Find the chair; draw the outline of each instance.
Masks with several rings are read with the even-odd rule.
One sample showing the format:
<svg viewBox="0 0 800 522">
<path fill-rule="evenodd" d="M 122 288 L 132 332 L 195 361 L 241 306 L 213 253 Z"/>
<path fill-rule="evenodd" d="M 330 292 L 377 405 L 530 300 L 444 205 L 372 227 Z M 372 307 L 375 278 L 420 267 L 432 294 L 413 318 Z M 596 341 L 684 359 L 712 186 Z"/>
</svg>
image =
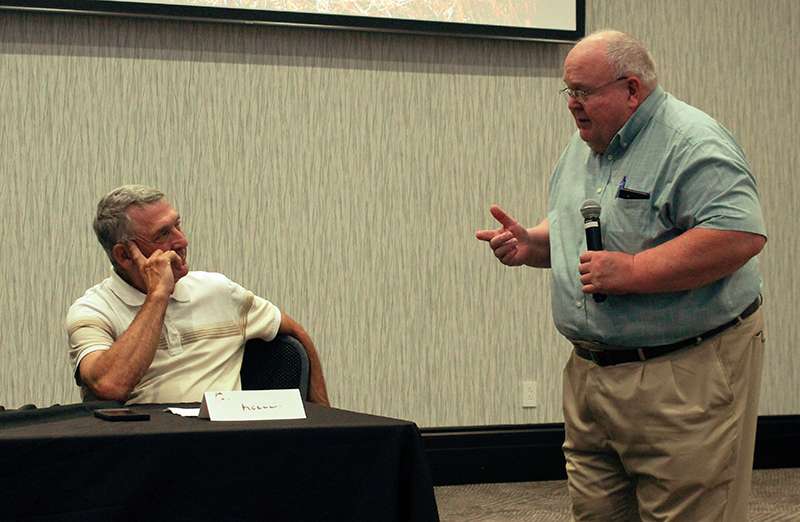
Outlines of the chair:
<svg viewBox="0 0 800 522">
<path fill-rule="evenodd" d="M 266 341 L 262 339 L 252 339 L 246 342 L 241 371 L 242 390 L 284 389 L 299 388 L 302 400 L 308 400 L 309 374 L 309 361 L 304 346 L 296 339 L 288 335 L 279 334 L 271 341 Z"/>
</svg>

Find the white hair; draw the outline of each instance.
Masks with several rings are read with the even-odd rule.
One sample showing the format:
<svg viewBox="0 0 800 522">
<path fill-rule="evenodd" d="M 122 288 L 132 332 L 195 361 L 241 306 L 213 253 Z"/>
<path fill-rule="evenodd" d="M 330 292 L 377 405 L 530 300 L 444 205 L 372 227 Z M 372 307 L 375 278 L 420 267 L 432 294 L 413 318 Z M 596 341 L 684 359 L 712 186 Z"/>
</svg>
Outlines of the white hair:
<svg viewBox="0 0 800 522">
<path fill-rule="evenodd" d="M 654 61 L 643 43 L 629 34 L 613 30 L 603 30 L 594 32 L 587 36 L 578 43 L 588 40 L 599 40 L 606 43 L 606 56 L 609 64 L 614 70 L 616 77 L 635 76 L 639 78 L 644 85 L 650 89 L 654 88 L 658 82 Z"/>
<path fill-rule="evenodd" d="M 153 188 L 142 185 L 123 185 L 113 190 L 103 197 L 98 204 L 96 216 L 93 223 L 93 228 L 98 239 L 112 263 L 116 265 L 112 252 L 113 247 L 118 243 L 126 241 L 132 238 L 131 223 L 126 210 L 133 205 L 141 206 L 157 202 L 165 197 L 163 193 Z"/>
</svg>

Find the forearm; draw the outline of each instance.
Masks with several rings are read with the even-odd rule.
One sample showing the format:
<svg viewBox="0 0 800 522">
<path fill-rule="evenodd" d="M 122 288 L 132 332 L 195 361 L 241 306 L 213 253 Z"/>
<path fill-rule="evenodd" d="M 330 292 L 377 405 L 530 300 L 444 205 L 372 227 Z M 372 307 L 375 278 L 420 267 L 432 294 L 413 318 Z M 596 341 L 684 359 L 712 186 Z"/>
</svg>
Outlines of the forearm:
<svg viewBox="0 0 800 522">
<path fill-rule="evenodd" d="M 643 251 L 633 256 L 629 288 L 627 293 L 654 293 L 683 291 L 705 286 L 731 274 L 760 252 L 767 240 L 762 236 L 745 232 L 728 231 L 694 228 L 657 247 Z"/>
<path fill-rule="evenodd" d="M 531 240 L 531 249 L 527 260 L 525 264 L 532 267 L 543 268 L 551 268 L 550 252 L 549 229 L 549 221 L 545 219 L 534 227 L 527 230 Z"/>
<path fill-rule="evenodd" d="M 305 348 L 308 355 L 310 368 L 309 373 L 309 400 L 312 402 L 330 406 L 328 394 L 321 363 L 318 353 L 313 343 L 308 335 L 303 332 L 298 335 L 298 339 Z"/>
<path fill-rule="evenodd" d="M 315 346 L 309 335 L 302 326 L 286 314 L 283 314 L 279 332 L 294 336 L 303 346 L 307 354 L 309 361 L 309 401 L 329 406 L 330 404 L 320 358 Z"/>
<path fill-rule="evenodd" d="M 82 380 L 98 398 L 123 401 L 127 400 L 131 392 L 143 377 L 153 360 L 161 335 L 164 318 L 169 296 L 163 297 L 148 295 L 136 316 L 128 328 L 112 345 L 108 350 L 89 355 L 81 363 L 80 371 Z"/>
</svg>

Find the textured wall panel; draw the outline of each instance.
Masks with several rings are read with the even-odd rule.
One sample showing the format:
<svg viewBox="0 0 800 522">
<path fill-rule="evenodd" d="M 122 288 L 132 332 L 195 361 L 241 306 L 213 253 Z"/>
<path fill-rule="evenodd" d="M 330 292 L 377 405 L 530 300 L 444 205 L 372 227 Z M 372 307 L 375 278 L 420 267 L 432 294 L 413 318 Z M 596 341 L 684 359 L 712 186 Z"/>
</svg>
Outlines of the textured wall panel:
<svg viewBox="0 0 800 522">
<path fill-rule="evenodd" d="M 67 306 L 109 269 L 89 227 L 94 205 L 100 196 L 120 183 L 143 182 L 165 189 L 183 215 L 190 238 L 190 261 L 194 268 L 221 271 L 269 299 L 306 326 L 320 348 L 333 402 L 340 407 L 412 419 L 426 426 L 560 421 L 560 371 L 569 349 L 551 325 L 547 272 L 502 268 L 474 237 L 474 230 L 492 225 L 488 206 L 497 201 L 522 222 L 531 224 L 545 214 L 548 175 L 573 127 L 558 92 L 565 45 L 92 17 L 4 14 L 0 19 L 0 205 L 1 261 L 0 404 L 12 406 L 76 401 L 61 323 Z M 783 215 L 796 206 L 798 154 L 790 122 L 798 117 L 797 95 L 785 87 L 798 84 L 796 31 L 800 5 L 788 0 L 763 13 L 754 2 L 651 1 L 589 1 L 589 28 L 613 26 L 634 32 L 651 44 L 666 89 L 712 113 L 736 133 L 748 153 L 759 180 L 771 238 L 763 258 L 770 340 L 761 413 L 799 413 L 796 365 L 789 352 L 797 330 L 789 298 L 798 290 L 789 255 L 799 250 Z M 520 380 L 537 379 L 541 407 L 527 411 L 520 407 Z"/>
</svg>

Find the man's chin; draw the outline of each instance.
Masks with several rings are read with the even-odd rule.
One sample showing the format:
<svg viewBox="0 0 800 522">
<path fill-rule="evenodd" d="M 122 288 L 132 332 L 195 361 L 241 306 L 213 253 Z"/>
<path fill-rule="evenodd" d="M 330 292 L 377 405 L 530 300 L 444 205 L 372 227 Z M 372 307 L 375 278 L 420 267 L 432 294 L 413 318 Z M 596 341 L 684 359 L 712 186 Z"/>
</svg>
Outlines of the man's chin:
<svg viewBox="0 0 800 522">
<path fill-rule="evenodd" d="M 581 128 L 580 133 L 581 138 L 595 153 L 601 153 L 605 150 L 605 146 L 601 146 L 598 142 L 597 137 L 590 132 L 586 131 L 585 133 Z"/>
</svg>

